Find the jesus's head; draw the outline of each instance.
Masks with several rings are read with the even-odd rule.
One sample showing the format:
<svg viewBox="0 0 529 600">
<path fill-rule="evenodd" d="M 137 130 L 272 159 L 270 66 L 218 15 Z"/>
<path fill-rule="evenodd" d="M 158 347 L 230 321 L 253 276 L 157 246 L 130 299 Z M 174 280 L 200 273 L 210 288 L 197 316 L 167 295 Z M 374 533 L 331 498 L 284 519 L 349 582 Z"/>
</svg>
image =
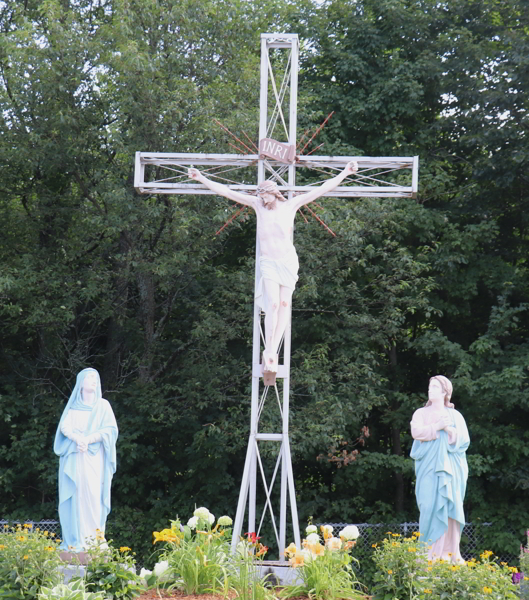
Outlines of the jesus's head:
<svg viewBox="0 0 529 600">
<path fill-rule="evenodd" d="M 282 194 L 281 194 L 275 181 L 271 180 L 267 180 L 260 184 L 257 189 L 257 195 L 261 200 L 264 206 L 270 210 L 274 208 L 278 199 L 281 201 L 287 201 Z"/>
</svg>

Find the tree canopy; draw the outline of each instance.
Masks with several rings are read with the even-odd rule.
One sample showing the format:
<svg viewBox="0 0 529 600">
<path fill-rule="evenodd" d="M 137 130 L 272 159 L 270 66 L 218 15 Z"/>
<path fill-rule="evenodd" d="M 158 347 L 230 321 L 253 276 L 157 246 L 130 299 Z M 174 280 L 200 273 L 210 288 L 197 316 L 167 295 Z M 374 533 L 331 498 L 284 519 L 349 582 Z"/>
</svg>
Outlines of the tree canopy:
<svg viewBox="0 0 529 600">
<path fill-rule="evenodd" d="M 3 334 L 0 355 L 0 516 L 55 517 L 57 500 L 53 435 L 78 371 L 89 365 L 97 368 L 121 429 L 110 526 L 129 541 L 149 544 L 150 532 L 176 513 L 187 516 L 196 503 L 233 516 L 242 473 L 249 423 L 255 222 L 250 216 L 213 235 L 230 213 L 227 201 L 213 196 L 139 196 L 132 187 L 135 151 L 232 152 L 226 135 L 212 119 L 256 136 L 258 117 L 260 32 L 295 31 L 302 39 L 299 130 L 315 129 L 332 110 L 335 114 L 317 139 L 327 155 L 420 156 L 420 191 L 417 199 L 325 199 L 323 217 L 338 236 L 333 238 L 316 222 L 297 218 L 295 240 L 302 266 L 293 304 L 291 438 L 300 519 L 348 522 L 417 519 L 409 420 L 425 399 L 429 376 L 444 374 L 453 381 L 455 406 L 464 414 L 471 436 L 467 520 L 494 522 L 494 548 L 516 552 L 529 518 L 525 497 L 529 488 L 528 281 L 527 270 L 529 15 L 524 2 L 487 0 L 337 0 L 321 3 L 266 0 L 256 5 L 242 0 L 28 0 L 23 3 L 0 3 L 0 210 L 1 222 L 0 320 Z M 272 411 L 264 417 L 273 425 L 278 416 Z"/>
</svg>

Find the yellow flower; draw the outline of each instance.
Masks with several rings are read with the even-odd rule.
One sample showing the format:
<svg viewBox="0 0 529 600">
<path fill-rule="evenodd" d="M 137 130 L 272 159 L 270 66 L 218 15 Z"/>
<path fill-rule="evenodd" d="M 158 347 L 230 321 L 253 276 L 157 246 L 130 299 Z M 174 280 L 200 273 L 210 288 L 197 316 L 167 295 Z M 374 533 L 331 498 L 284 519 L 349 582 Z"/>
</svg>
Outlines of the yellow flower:
<svg viewBox="0 0 529 600">
<path fill-rule="evenodd" d="M 372 548 L 377 548 L 377 543 L 373 543 L 375 544 L 372 544 Z"/>
<path fill-rule="evenodd" d="M 46 547 L 46 550 L 50 552 L 52 552 L 56 549 L 55 548 L 51 546 L 47 546 L 49 547 Z"/>
<path fill-rule="evenodd" d="M 16 537 L 17 541 L 25 541 L 26 539 L 26 537 L 21 535 Z"/>
<path fill-rule="evenodd" d="M 399 547 L 401 544 L 398 542 L 392 542 L 392 547 Z"/>
<path fill-rule="evenodd" d="M 401 537 L 400 534 L 394 533 L 390 534 L 394 537 Z"/>
<path fill-rule="evenodd" d="M 529 581 L 529 577 L 525 576 L 524 577 L 524 581 Z"/>
<path fill-rule="evenodd" d="M 292 567 L 300 567 L 304 565 L 304 555 L 300 552 L 296 552 L 292 558 L 290 559 L 290 563 Z"/>
<path fill-rule="evenodd" d="M 427 589 L 423 589 L 423 593 L 427 594 L 431 594 L 432 592 L 432 590 L 430 589 L 425 588 Z"/>
<path fill-rule="evenodd" d="M 297 550 L 297 548 L 294 543 L 291 543 L 285 550 L 284 552 L 285 556 L 290 557 L 296 554 Z"/>
<path fill-rule="evenodd" d="M 500 562 L 501 566 L 508 566 L 508 563 L 506 562 L 501 562 L 501 564 Z"/>
<path fill-rule="evenodd" d="M 120 547 L 119 550 L 120 552 L 124 552 L 131 551 L 131 548 L 130 548 L 126 546 L 122 546 L 124 547 Z"/>
<path fill-rule="evenodd" d="M 46 529 L 43 533 L 44 536 L 48 536 L 49 534 L 49 533 Z"/>
<path fill-rule="evenodd" d="M 50 535 L 51 537 L 55 537 L 56 534 L 53 532 L 51 532 Z"/>
<path fill-rule="evenodd" d="M 390 531 L 386 532 L 386 535 L 392 535 L 392 533 L 393 532 Z"/>
<path fill-rule="evenodd" d="M 0 545 L 0 550 L 4 550 L 6 547 L 5 545 L 1 544 Z"/>
<path fill-rule="evenodd" d="M 485 550 L 480 556 L 481 558 L 486 559 L 493 555 L 493 552 L 489 550 Z"/>
<path fill-rule="evenodd" d="M 392 573 L 393 575 L 393 571 L 392 570 L 388 570 L 387 573 L 391 575 Z"/>
<path fill-rule="evenodd" d="M 29 558 L 29 556 L 28 555 L 24 555 L 23 558 L 23 560 L 28 560 Z"/>
<path fill-rule="evenodd" d="M 416 552 L 416 548 L 414 547 L 409 547 L 408 549 L 408 553 L 409 552 L 411 553 Z"/>
<path fill-rule="evenodd" d="M 24 526 L 24 528 L 31 529 L 33 528 L 33 524 L 29 523 L 25 523 Z"/>
<path fill-rule="evenodd" d="M 487 594 L 493 593 L 492 592 L 492 588 L 486 586 L 484 587 L 483 588 L 483 592 Z"/>
<path fill-rule="evenodd" d="M 450 570 L 455 571 L 459 570 L 459 566 L 458 566 L 455 565 L 450 568 L 452 569 Z"/>
<path fill-rule="evenodd" d="M 427 571 L 432 571 L 432 567 L 430 566 L 431 567 L 427 567 Z"/>
<path fill-rule="evenodd" d="M 510 572 L 513 573 L 518 573 L 518 569 L 515 567 L 508 567 Z"/>
</svg>

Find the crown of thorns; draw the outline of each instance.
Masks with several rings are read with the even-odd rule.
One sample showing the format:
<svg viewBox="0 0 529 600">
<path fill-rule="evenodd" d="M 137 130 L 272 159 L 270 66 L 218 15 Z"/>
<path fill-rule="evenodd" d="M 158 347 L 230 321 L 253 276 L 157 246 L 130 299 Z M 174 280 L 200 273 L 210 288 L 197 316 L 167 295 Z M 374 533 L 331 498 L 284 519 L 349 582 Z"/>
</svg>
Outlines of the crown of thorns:
<svg viewBox="0 0 529 600">
<path fill-rule="evenodd" d="M 260 184 L 257 188 L 257 194 L 267 193 L 265 192 L 272 193 L 278 195 L 280 194 L 277 184 L 273 181 L 271 180 L 267 180 Z"/>
</svg>

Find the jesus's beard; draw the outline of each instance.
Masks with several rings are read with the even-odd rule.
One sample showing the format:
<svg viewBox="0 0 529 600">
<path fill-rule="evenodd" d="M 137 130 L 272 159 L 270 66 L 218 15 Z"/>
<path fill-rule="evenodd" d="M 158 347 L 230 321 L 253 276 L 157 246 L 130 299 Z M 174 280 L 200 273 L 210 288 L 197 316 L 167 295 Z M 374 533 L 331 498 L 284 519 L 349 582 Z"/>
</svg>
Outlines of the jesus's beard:
<svg viewBox="0 0 529 600">
<path fill-rule="evenodd" d="M 273 202 L 265 203 L 266 202 L 262 201 L 263 206 L 267 209 L 270 210 L 274 210 L 276 206 L 277 202 L 277 198 L 272 201 Z"/>
</svg>

